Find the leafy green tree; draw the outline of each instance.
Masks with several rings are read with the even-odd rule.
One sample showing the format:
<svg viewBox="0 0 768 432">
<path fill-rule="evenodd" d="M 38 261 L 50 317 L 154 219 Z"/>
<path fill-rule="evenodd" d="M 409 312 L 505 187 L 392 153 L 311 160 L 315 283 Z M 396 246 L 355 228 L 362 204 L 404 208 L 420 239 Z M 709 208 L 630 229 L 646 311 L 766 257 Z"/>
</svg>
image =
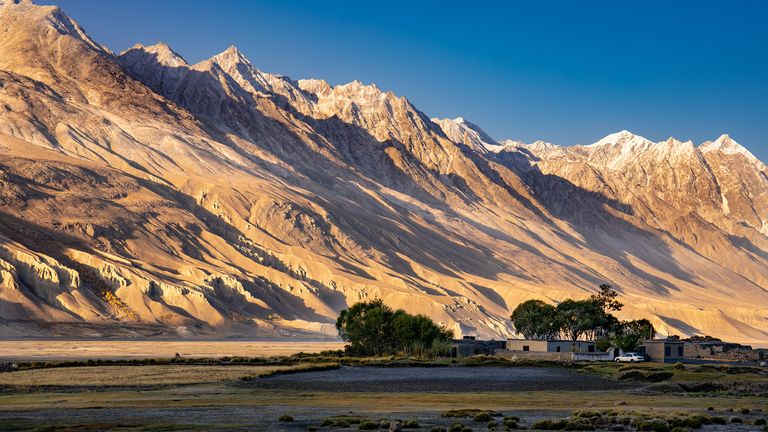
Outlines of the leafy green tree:
<svg viewBox="0 0 768 432">
<path fill-rule="evenodd" d="M 619 311 L 623 308 L 623 304 L 616 300 L 619 294 L 608 284 L 600 284 L 598 294 L 593 294 L 590 298 L 590 300 L 597 301 L 606 312 L 613 311 Z"/>
<path fill-rule="evenodd" d="M 411 315 L 402 310 L 394 311 L 388 307 L 380 299 L 368 302 L 358 303 L 340 313 L 336 325 L 340 337 L 349 344 L 346 349 L 352 353 L 360 355 L 380 355 L 401 353 L 407 355 L 425 355 L 442 354 L 448 342 L 453 336 L 452 332 L 435 323 L 425 315 Z"/>
<path fill-rule="evenodd" d="M 559 333 L 559 329 L 555 319 L 555 307 L 538 300 L 529 300 L 518 305 L 511 315 L 512 322 L 516 331 L 528 339 L 552 339 Z"/>
<path fill-rule="evenodd" d="M 603 339 L 612 346 L 618 347 L 625 351 L 631 351 L 636 349 L 643 340 L 652 339 L 655 334 L 655 330 L 652 324 L 646 319 L 639 319 L 641 320 L 625 321 L 621 322 L 620 326 L 607 338 Z"/>
<path fill-rule="evenodd" d="M 349 351 L 357 354 L 370 355 L 381 355 L 392 350 L 393 346 L 392 333 L 392 318 L 394 314 L 391 308 L 385 305 L 381 299 L 358 303 L 348 309 L 341 311 L 336 323 L 336 327 L 342 340 L 351 343 L 348 347 Z"/>
</svg>

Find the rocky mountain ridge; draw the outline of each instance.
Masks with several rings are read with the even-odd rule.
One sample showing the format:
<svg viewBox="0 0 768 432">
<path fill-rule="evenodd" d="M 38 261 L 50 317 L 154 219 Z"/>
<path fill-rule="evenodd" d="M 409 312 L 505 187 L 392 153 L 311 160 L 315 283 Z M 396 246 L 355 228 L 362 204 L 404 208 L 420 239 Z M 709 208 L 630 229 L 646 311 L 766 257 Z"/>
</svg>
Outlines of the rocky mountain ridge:
<svg viewBox="0 0 768 432">
<path fill-rule="evenodd" d="M 380 297 L 393 306 L 429 315 L 461 334 L 502 337 L 510 333 L 507 317 L 516 304 L 531 297 L 552 301 L 589 295 L 600 283 L 611 282 L 625 298 L 624 318 L 648 316 L 664 334 L 710 334 L 737 341 L 768 341 L 767 180 L 765 166 L 727 136 L 698 147 L 674 140 L 656 144 L 622 131 L 591 146 L 562 147 L 546 143 L 496 142 L 467 120 L 431 120 L 404 97 L 358 82 L 334 86 L 322 80 L 297 80 L 261 71 L 235 46 L 192 66 L 165 44 L 135 46 L 117 55 L 90 39 L 84 30 L 58 8 L 6 0 L 0 2 L 0 19 L 9 37 L 0 38 L 0 301 L 0 335 L 100 335 L 182 337 L 268 337 L 333 335 L 337 311 L 357 301 Z"/>
</svg>

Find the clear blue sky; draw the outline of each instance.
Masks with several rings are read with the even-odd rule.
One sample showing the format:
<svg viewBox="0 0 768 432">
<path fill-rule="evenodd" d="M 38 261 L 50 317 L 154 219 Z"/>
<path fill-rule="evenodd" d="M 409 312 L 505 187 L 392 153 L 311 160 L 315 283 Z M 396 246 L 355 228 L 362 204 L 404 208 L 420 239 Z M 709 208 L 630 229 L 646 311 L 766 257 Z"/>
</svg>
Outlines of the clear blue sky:
<svg viewBox="0 0 768 432">
<path fill-rule="evenodd" d="M 727 133 L 768 163 L 768 1 L 581 1 L 433 2 L 388 0 L 382 2 L 270 1 L 38 0 L 42 3 L 56 3 L 83 25 L 92 37 L 118 52 L 138 42 L 148 44 L 164 40 L 191 63 L 207 58 L 234 43 L 262 70 L 302 78 L 322 78 L 336 84 L 358 79 L 405 96 L 429 116 L 449 117 L 464 116 L 498 139 L 544 140 L 565 145 L 591 142 L 623 128 L 657 141 L 671 136 L 700 142 Z"/>
</svg>

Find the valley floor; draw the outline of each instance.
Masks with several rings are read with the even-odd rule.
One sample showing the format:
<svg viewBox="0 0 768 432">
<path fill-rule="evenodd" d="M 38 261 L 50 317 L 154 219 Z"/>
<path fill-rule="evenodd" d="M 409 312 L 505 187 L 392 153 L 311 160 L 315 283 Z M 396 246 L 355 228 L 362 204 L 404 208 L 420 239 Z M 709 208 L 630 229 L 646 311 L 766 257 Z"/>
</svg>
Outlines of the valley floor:
<svg viewBox="0 0 768 432">
<path fill-rule="evenodd" d="M 592 422 L 637 422 L 647 418 L 719 419 L 721 424 L 704 424 L 701 431 L 727 430 L 762 431 L 761 420 L 768 417 L 768 392 L 723 391 L 690 393 L 672 390 L 675 385 L 702 378 L 712 382 L 746 383 L 766 382 L 761 369 L 735 374 L 698 369 L 680 370 L 668 365 L 625 366 L 609 364 L 576 369 L 553 367 L 348 367 L 302 372 L 304 365 L 207 366 L 193 365 L 170 365 L 65 367 L 0 373 L 0 430 L 100 430 L 137 431 L 141 430 L 302 431 L 359 430 L 399 419 L 423 432 L 460 423 L 474 431 L 489 431 L 489 421 L 497 424 L 496 430 L 505 430 L 504 419 L 529 430 L 536 422 L 549 419 L 590 417 Z M 615 379 L 628 371 L 673 374 L 666 382 L 653 384 L 636 380 Z M 475 416 L 486 411 L 493 419 Z M 281 416 L 290 416 L 293 421 L 279 421 Z M 166 380 L 151 378 L 160 372 Z M 636 430 L 630 424 L 622 430 Z"/>
<path fill-rule="evenodd" d="M 206 340 L 84 340 L 44 339 L 19 339 L 17 340 L 0 340 L 0 361 L 47 361 L 51 360 L 124 359 L 171 358 L 177 353 L 181 356 L 187 358 L 257 357 L 283 356 L 301 352 L 312 353 L 343 348 L 343 343 L 336 341 L 286 341 Z"/>
</svg>

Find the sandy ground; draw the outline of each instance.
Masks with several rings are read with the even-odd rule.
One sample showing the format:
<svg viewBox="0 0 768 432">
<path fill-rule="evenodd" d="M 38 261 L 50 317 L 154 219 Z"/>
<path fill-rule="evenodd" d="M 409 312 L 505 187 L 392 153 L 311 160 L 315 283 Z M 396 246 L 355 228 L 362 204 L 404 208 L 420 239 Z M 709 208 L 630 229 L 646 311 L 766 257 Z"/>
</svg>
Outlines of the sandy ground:
<svg viewBox="0 0 768 432">
<path fill-rule="evenodd" d="M 252 378 L 279 371 L 300 370 L 307 365 L 293 365 L 154 365 L 126 366 L 120 365 L 39 369 L 18 371 L 11 373 L 0 373 L 0 386 L 47 386 L 86 387 L 153 386 L 195 384 L 238 380 L 242 378 Z"/>
<path fill-rule="evenodd" d="M 0 360 L 67 360 L 169 358 L 178 353 L 183 357 L 202 357 L 217 358 L 230 356 L 263 357 L 286 355 L 302 352 L 317 352 L 343 348 L 342 342 L 290 341 L 161 341 L 139 340 L 109 340 L 105 341 L 87 340 L 0 340 Z"/>
</svg>

